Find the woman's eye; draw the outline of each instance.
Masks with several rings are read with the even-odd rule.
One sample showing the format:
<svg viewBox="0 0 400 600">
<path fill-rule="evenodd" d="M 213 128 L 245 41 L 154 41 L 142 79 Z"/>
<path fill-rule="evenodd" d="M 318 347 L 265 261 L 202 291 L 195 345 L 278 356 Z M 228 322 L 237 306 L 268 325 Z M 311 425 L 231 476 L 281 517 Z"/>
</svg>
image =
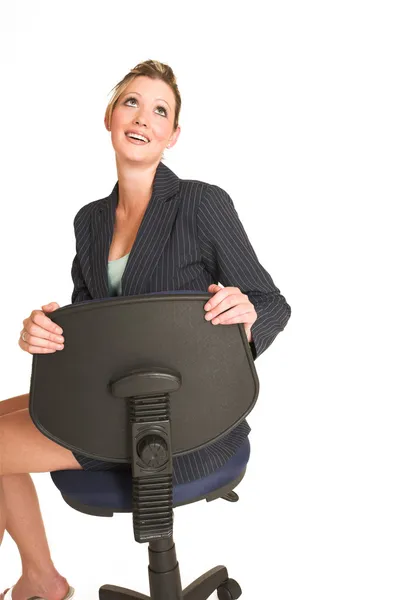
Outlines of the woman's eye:
<svg viewBox="0 0 400 600">
<path fill-rule="evenodd" d="M 128 102 L 132 101 L 137 102 L 136 98 L 132 97 L 129 98 L 125 101 Z"/>
<path fill-rule="evenodd" d="M 159 106 L 155 109 L 158 111 L 159 110 L 163 111 L 163 116 L 167 117 L 167 111 L 163 106 Z M 132 102 L 137 103 L 137 99 L 133 97 L 126 99 L 125 103 Z"/>
</svg>

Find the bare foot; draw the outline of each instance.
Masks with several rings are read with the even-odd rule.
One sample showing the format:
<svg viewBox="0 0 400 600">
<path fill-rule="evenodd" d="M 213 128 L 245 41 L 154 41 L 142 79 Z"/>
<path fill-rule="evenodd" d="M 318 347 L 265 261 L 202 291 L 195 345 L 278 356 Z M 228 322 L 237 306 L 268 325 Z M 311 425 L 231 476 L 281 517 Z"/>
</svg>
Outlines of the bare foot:
<svg viewBox="0 0 400 600">
<path fill-rule="evenodd" d="M 63 600 L 67 594 L 69 587 L 67 580 L 58 574 L 46 579 L 38 580 L 30 578 L 26 575 L 23 575 L 15 585 L 12 591 L 12 600 L 26 600 L 35 596 L 49 600 Z M 5 593 L 0 596 L 0 600 L 4 600 Z"/>
</svg>

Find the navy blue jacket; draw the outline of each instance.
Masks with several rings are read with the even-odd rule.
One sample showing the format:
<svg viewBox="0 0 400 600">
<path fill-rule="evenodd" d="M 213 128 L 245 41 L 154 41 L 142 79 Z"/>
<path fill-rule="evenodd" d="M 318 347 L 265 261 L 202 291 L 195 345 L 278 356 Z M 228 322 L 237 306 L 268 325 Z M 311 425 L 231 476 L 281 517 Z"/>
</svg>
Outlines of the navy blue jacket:
<svg viewBox="0 0 400 600">
<path fill-rule="evenodd" d="M 290 318 L 291 309 L 268 273 L 259 262 L 236 211 L 229 195 L 220 187 L 195 180 L 180 179 L 161 161 L 154 176 L 152 195 L 131 250 L 121 283 L 123 296 L 175 290 L 207 290 L 210 284 L 219 282 L 226 286 L 235 286 L 248 296 L 257 313 L 257 319 L 251 328 L 253 338 L 252 351 L 254 359 L 258 358 L 269 346 Z M 108 297 L 108 257 L 113 235 L 118 195 L 118 181 L 108 197 L 85 204 L 78 212 L 74 220 L 76 252 L 71 271 L 74 287 L 71 303 Z M 174 458 L 174 478 L 176 483 L 202 478 L 223 465 L 236 451 L 251 429 L 245 420 L 224 438 L 202 450 Z"/>
</svg>

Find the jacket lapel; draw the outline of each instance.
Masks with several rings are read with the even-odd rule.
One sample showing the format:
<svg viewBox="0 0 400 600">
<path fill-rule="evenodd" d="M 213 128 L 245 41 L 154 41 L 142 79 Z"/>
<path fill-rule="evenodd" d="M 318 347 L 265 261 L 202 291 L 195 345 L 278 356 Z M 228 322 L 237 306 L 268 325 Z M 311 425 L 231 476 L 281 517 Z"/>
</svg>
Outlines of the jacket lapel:
<svg viewBox="0 0 400 600">
<path fill-rule="evenodd" d="M 147 283 L 158 261 L 171 232 L 179 205 L 179 179 L 167 166 L 160 162 L 158 166 L 154 177 L 152 194 L 129 256 L 122 279 L 122 295 L 136 295 L 145 293 Z M 109 296 L 108 287 L 108 258 L 114 230 L 115 217 L 118 200 L 118 181 L 110 195 L 99 202 L 91 217 L 91 265 L 93 273 L 94 293 L 93 298 L 104 298 Z"/>
</svg>

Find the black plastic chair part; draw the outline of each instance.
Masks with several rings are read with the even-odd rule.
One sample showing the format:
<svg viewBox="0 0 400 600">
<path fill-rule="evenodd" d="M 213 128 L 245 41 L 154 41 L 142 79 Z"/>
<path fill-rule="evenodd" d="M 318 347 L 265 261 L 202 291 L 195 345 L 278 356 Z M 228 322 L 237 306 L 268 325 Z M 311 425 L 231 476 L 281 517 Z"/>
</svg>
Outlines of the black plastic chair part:
<svg viewBox="0 0 400 600">
<path fill-rule="evenodd" d="M 149 573 L 150 597 L 118 586 L 104 585 L 99 590 L 100 600 L 122 600 L 126 598 L 161 600 L 206 600 L 216 589 L 220 600 L 231 600 L 241 595 L 239 583 L 229 578 L 226 567 L 219 566 L 209 571 L 183 591 L 173 537 L 173 509 L 178 506 L 203 499 L 210 501 L 220 498 L 235 502 L 238 498 L 233 490 L 244 476 L 250 451 L 248 439 L 220 468 L 197 480 L 173 486 L 173 458 L 204 448 L 221 439 L 246 418 L 258 398 L 259 385 L 252 355 L 242 324 L 216 327 L 204 319 L 204 305 L 212 295 L 202 292 L 170 292 L 98 300 L 65 306 L 47 315 L 64 330 L 65 344 L 63 352 L 33 356 L 29 407 L 33 422 L 44 435 L 65 447 L 93 459 L 126 464 L 126 471 L 59 471 L 51 474 L 67 503 L 81 512 L 98 516 L 111 516 L 116 512 L 132 512 L 135 541 L 149 544 Z"/>
</svg>

